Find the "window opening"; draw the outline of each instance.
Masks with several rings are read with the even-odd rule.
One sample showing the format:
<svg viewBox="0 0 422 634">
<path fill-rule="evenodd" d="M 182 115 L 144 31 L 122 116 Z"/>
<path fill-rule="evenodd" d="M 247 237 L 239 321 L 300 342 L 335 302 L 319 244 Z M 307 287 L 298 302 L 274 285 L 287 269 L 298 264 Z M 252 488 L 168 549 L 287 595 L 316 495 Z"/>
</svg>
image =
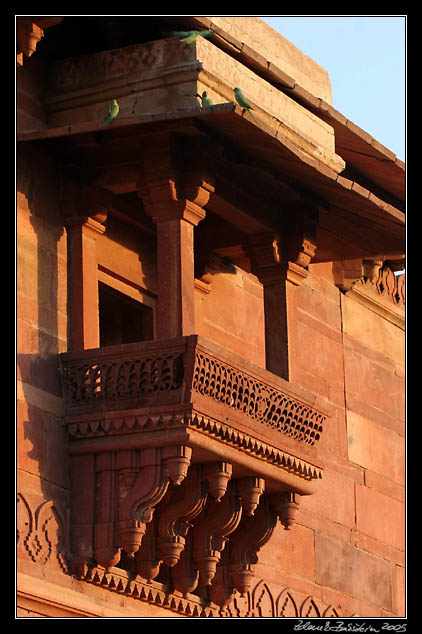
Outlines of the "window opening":
<svg viewBox="0 0 422 634">
<path fill-rule="evenodd" d="M 154 339 L 154 316 L 152 308 L 125 295 L 101 282 L 99 282 L 99 315 L 100 337 L 100 346 L 105 346 L 138 342 L 150 340 Z"/>
</svg>

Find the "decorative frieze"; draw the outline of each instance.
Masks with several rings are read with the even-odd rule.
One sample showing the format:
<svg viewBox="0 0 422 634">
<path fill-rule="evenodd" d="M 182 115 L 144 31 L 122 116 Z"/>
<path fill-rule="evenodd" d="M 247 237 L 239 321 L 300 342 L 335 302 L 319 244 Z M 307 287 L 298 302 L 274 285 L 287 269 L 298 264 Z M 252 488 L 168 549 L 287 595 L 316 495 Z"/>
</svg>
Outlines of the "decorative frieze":
<svg viewBox="0 0 422 634">
<path fill-rule="evenodd" d="M 349 260 L 333 262 L 333 272 L 334 282 L 342 292 L 351 297 L 374 312 L 403 329 L 405 321 L 405 291 L 406 287 L 405 274 L 395 274 L 403 270 L 405 262 L 404 257 L 397 257 L 390 260 L 383 256 L 378 258 Z"/>
<path fill-rule="evenodd" d="M 147 582 L 140 574 L 134 576 L 125 571 L 115 568 L 109 571 L 97 566 L 86 566 L 77 577 L 83 581 L 101 587 L 105 590 L 165 608 L 186 617 L 198 618 L 272 618 L 334 618 L 351 616 L 337 606 L 327 604 L 320 599 L 309 595 L 306 596 L 290 588 L 280 587 L 261 579 L 255 580 L 243 596 L 236 590 L 230 600 L 226 605 L 221 605 L 188 592 L 184 593 L 175 589 L 171 590 L 167 585 L 156 581 Z"/>
<path fill-rule="evenodd" d="M 337 286 L 345 292 L 356 288 L 356 286 L 367 289 L 390 301 L 394 305 L 398 307 L 404 308 L 405 304 L 405 277 L 403 274 L 399 275 L 395 275 L 396 266 L 383 257 L 371 260 L 365 259 L 350 260 L 333 263 L 334 280 Z"/>
</svg>

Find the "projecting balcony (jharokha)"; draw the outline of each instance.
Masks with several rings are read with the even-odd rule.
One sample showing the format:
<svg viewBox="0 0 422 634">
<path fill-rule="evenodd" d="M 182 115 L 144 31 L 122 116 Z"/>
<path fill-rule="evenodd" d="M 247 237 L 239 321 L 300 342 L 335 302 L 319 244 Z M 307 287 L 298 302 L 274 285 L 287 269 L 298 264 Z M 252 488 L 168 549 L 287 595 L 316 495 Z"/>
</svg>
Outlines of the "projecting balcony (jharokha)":
<svg viewBox="0 0 422 634">
<path fill-rule="evenodd" d="M 93 349 L 60 355 L 72 469 L 71 548 L 74 570 L 79 576 L 90 566 L 122 566 L 149 581 L 159 578 L 165 567 L 173 588 L 185 594 L 195 592 L 221 605 L 237 590 L 243 593 L 249 588 L 259 549 L 269 540 L 279 518 L 286 529 L 292 525 L 300 496 L 312 494 L 315 481 L 322 477 L 322 466 L 316 459 L 316 446 L 323 431 L 328 411 L 317 405 L 315 397 L 267 371 L 196 335 Z"/>
</svg>

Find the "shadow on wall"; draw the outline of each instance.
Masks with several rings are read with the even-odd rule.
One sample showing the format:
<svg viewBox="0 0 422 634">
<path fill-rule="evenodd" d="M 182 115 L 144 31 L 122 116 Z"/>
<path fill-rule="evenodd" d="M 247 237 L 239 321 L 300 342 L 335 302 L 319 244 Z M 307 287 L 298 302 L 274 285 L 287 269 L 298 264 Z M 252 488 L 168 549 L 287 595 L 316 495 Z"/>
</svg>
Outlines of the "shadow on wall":
<svg viewBox="0 0 422 634">
<path fill-rule="evenodd" d="M 58 244 L 63 234 L 63 223 L 58 211 L 59 205 L 56 166 L 33 146 L 18 147 L 17 164 L 17 185 L 18 207 L 21 212 L 27 207 L 27 219 L 22 212 L 21 220 L 17 219 L 17 332 L 16 345 L 17 367 L 17 425 L 18 509 L 17 513 L 18 553 L 39 565 L 58 565 L 65 571 L 66 529 L 68 510 L 68 476 L 66 443 L 61 413 L 61 389 L 58 356 L 66 344 L 67 332 L 62 333 L 60 345 L 59 318 L 59 285 L 66 282 L 66 277 L 60 274 Z M 66 289 L 62 295 L 66 303 Z M 62 307 L 62 315 L 67 310 Z"/>
<path fill-rule="evenodd" d="M 28 230 L 25 224 L 17 222 L 18 245 L 17 250 L 17 313 L 18 317 L 17 342 L 17 355 L 20 378 L 25 383 L 59 397 L 62 395 L 58 371 L 59 335 L 58 320 L 58 286 L 59 282 L 58 243 L 64 231 L 62 220 L 58 213 L 58 198 L 56 169 L 37 153 L 35 148 L 25 146 L 18 154 L 17 185 L 18 194 L 25 199 L 30 214 L 29 221 L 33 231 Z"/>
</svg>

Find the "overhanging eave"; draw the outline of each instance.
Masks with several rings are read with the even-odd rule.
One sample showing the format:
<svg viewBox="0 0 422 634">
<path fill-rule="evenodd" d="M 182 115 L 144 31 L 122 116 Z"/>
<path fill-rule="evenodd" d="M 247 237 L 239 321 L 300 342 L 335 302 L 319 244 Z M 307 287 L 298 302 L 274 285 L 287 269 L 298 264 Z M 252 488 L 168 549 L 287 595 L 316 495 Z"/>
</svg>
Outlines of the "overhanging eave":
<svg viewBox="0 0 422 634">
<path fill-rule="evenodd" d="M 328 261 L 358 257 L 370 257 L 382 253 L 397 255 L 405 252 L 405 213 L 378 197 L 370 190 L 334 171 L 316 157 L 309 154 L 283 135 L 283 129 L 280 122 L 273 127 L 252 120 L 249 114 L 233 103 L 222 103 L 214 106 L 193 108 L 160 114 L 151 113 L 115 119 L 109 130 L 103 131 L 103 121 L 85 122 L 20 134 L 17 140 L 23 142 L 70 138 L 77 138 L 97 132 L 113 136 L 115 142 L 123 132 L 125 137 L 129 131 L 148 133 L 163 126 L 182 133 L 185 126 L 199 134 L 210 136 L 236 147 L 239 155 L 244 157 L 246 165 L 255 165 L 275 178 L 313 196 L 321 202 L 320 229 L 324 245 L 313 261 Z"/>
</svg>

